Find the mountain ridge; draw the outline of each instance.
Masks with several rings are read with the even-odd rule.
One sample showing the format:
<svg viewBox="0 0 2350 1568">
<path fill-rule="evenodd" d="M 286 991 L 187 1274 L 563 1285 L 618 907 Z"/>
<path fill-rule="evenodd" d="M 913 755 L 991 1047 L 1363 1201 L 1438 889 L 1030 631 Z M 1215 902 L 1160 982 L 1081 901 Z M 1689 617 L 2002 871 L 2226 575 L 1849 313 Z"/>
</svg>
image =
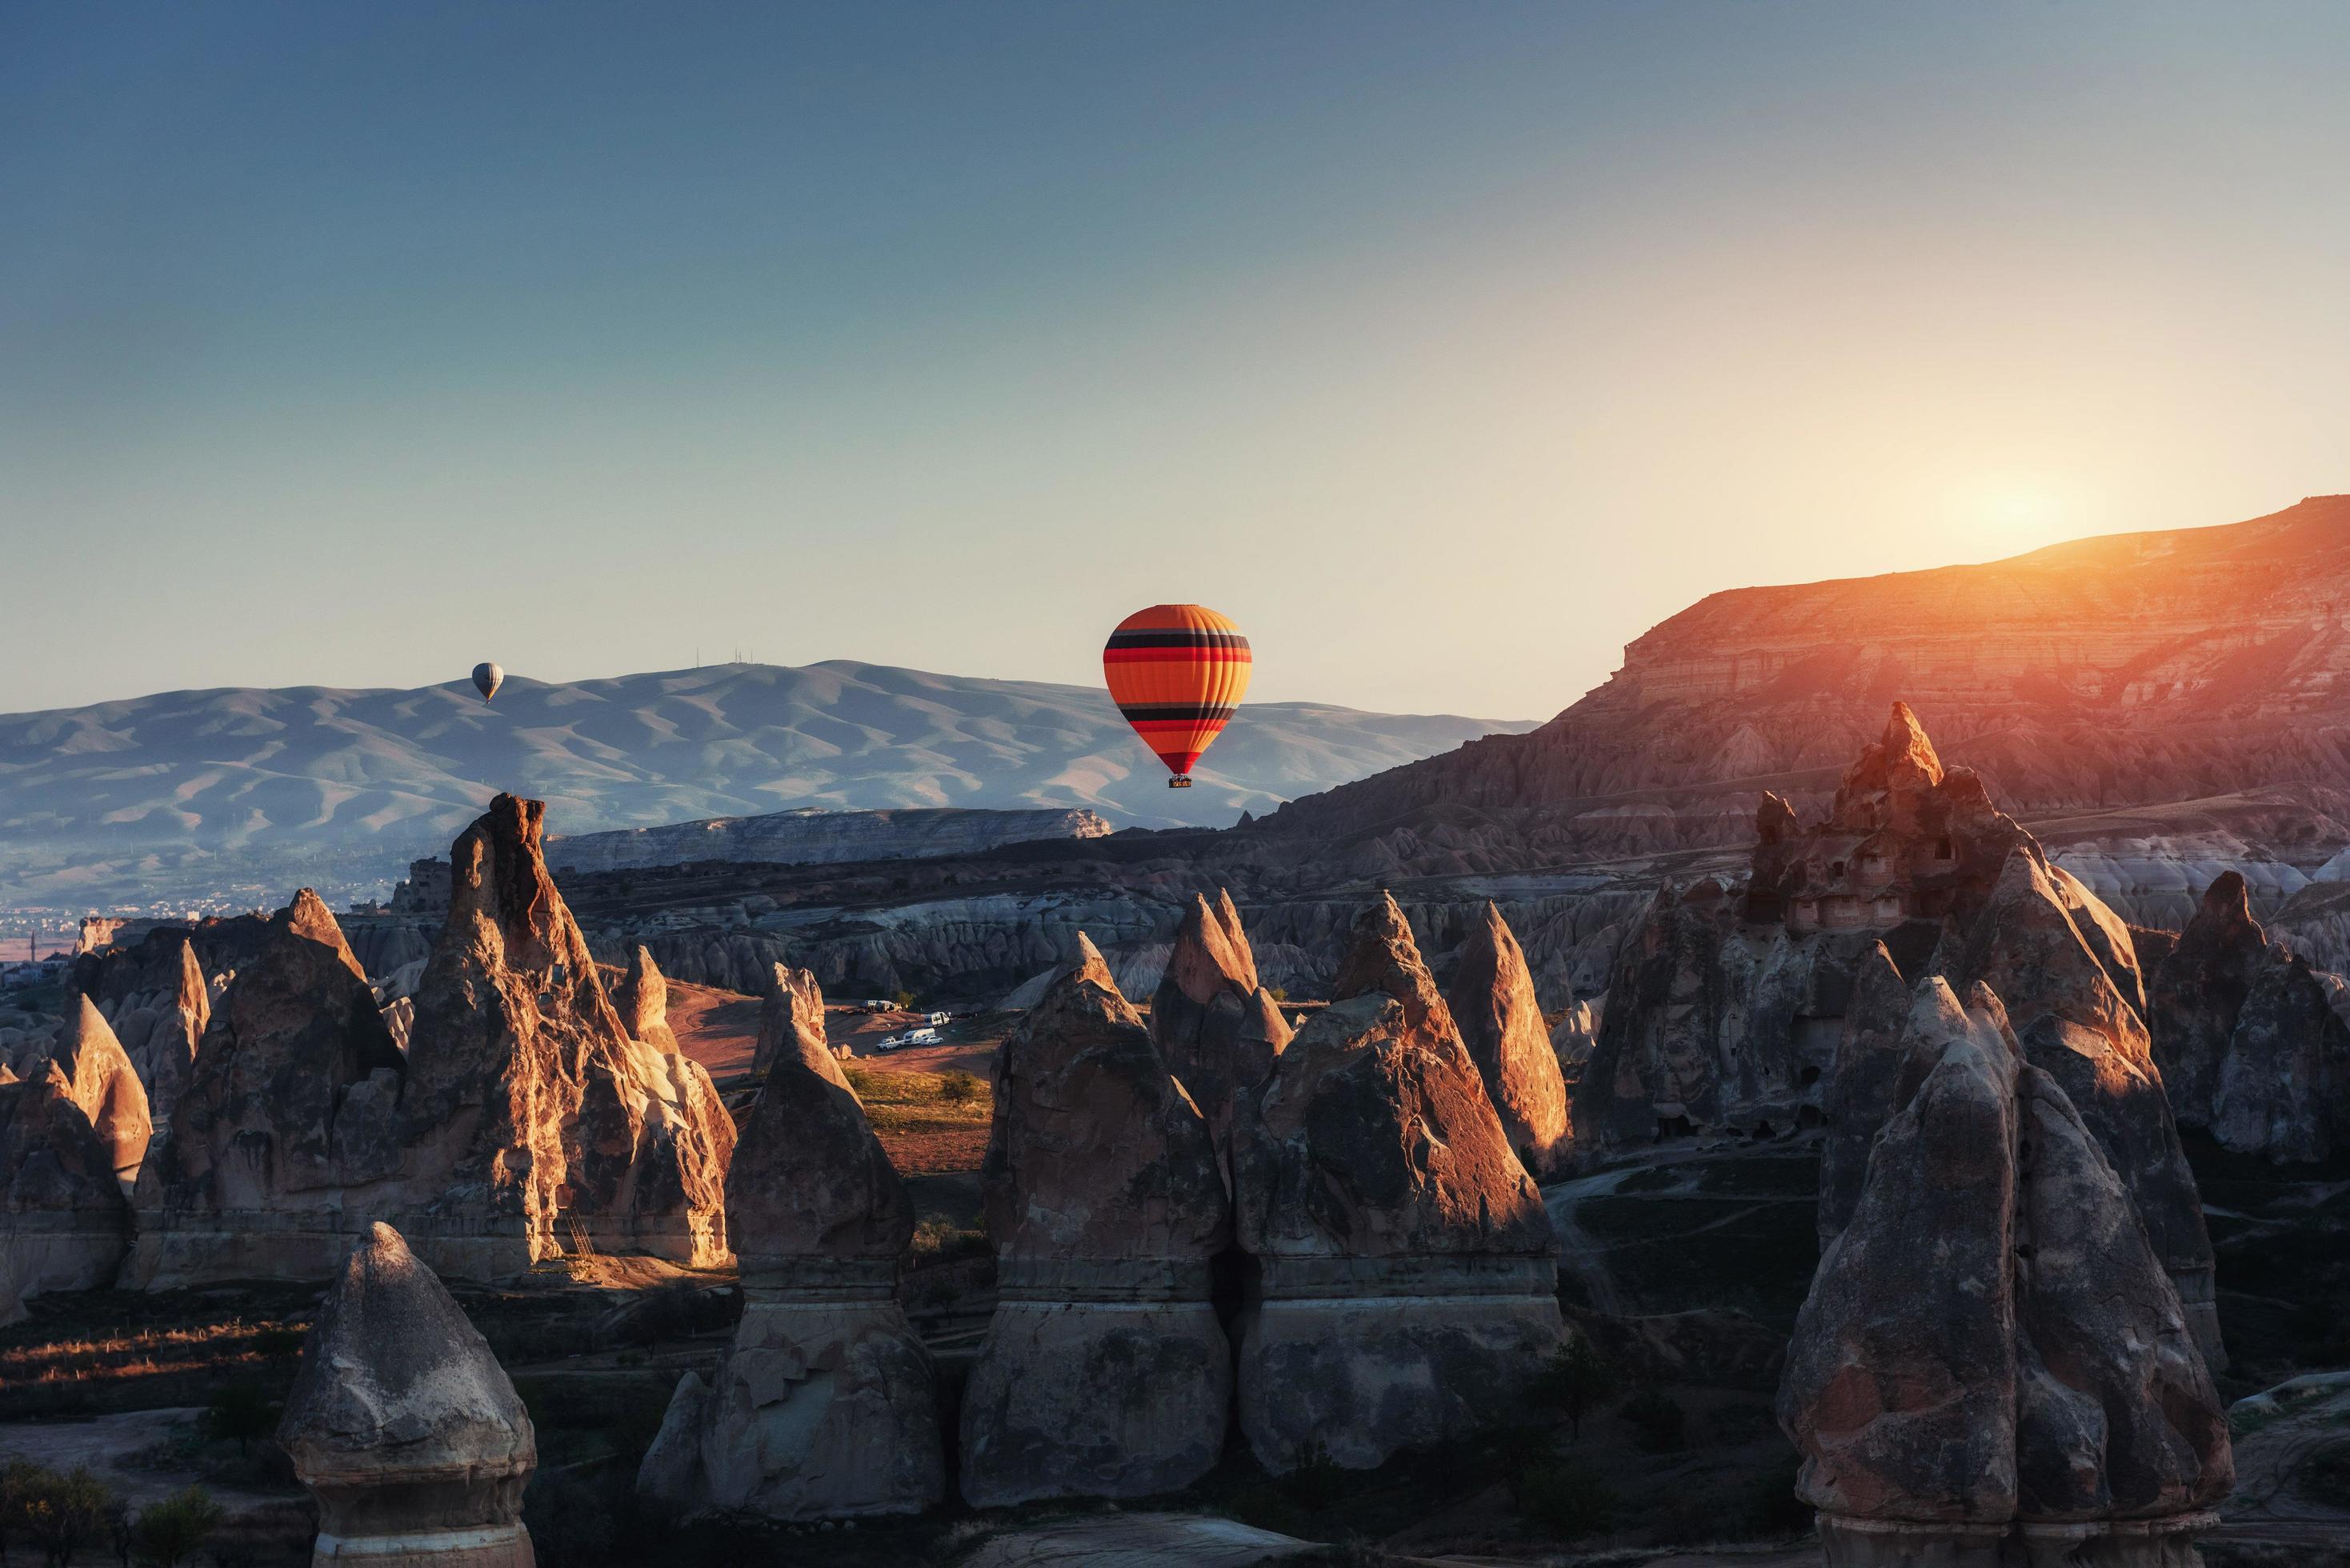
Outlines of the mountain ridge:
<svg viewBox="0 0 2350 1568">
<path fill-rule="evenodd" d="M 57 906 L 157 899 L 250 886 L 277 895 L 289 876 L 339 888 L 383 884 L 405 856 L 437 851 L 500 790 L 547 800 L 551 825 L 570 835 L 819 806 L 848 811 L 905 807 L 1092 808 L 1123 826 L 1208 826 L 1513 724 L 1452 715 L 1388 715 L 1309 702 L 1247 704 L 1197 771 L 1195 789 L 1174 794 L 1103 691 L 1082 687 L 946 675 L 849 659 L 798 667 L 734 664 L 555 683 L 515 673 L 488 705 L 463 680 L 424 688 L 201 688 L 0 717 L 0 903 Z"/>
</svg>

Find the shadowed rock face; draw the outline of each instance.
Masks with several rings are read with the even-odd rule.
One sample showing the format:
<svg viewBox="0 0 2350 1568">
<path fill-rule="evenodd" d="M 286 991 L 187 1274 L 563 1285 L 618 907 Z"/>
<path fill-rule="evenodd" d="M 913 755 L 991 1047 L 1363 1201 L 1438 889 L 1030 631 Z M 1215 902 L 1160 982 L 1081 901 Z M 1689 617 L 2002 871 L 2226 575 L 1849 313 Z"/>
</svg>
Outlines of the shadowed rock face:
<svg viewBox="0 0 2350 1568">
<path fill-rule="evenodd" d="M 1827 1248 L 1797 1325 L 1779 1399 L 1780 1420 L 1804 1457 L 1798 1493 L 1818 1510 L 1829 1563 L 1864 1567 L 1929 1562 L 1986 1568 L 2085 1545 L 2099 1564 L 2175 1568 L 2195 1561 L 2186 1535 L 2232 1483 L 2225 1422 L 2177 1293 L 2147 1241 L 2130 1194 L 2056 1080 L 2026 1062 L 1988 989 L 1975 989 L 1966 1008 L 1935 975 L 1917 987 L 1898 1047 L 1906 1102 L 1877 1136 L 1851 1220 Z"/>
<path fill-rule="evenodd" d="M 1180 1081 L 1205 1115 L 1219 1140 L 1228 1137 L 1233 1099 L 1261 1084 L 1293 1033 L 1270 992 L 1260 985 L 1253 955 L 1229 892 L 1220 891 L 1216 905 L 1196 895 L 1179 927 L 1165 971 L 1152 998 L 1149 1030 L 1169 1070 Z"/>
<path fill-rule="evenodd" d="M 24 1299 L 44 1292 L 95 1289 L 112 1282 L 130 1239 L 131 1216 L 116 1175 L 114 1151 L 99 1137 L 55 1062 L 44 1062 L 25 1079 L 0 1081 L 0 1326 L 24 1318 Z"/>
<path fill-rule="evenodd" d="M 2152 1050 L 2173 1108 L 2183 1124 L 2206 1127 L 2224 1147 L 2283 1161 L 2322 1159 L 2350 1135 L 2350 1034 L 2330 1003 L 2330 981 L 2282 945 L 2271 942 L 2251 913 L 2244 879 L 2230 871 L 2213 881 L 2175 949 L 2158 969 L 2150 991 Z"/>
<path fill-rule="evenodd" d="M 2328 986 L 2302 958 L 2272 950 L 2238 1016 L 2213 1085 L 2211 1133 L 2224 1147 L 2242 1152 L 2262 1152 L 2277 1161 L 2324 1160 L 2350 1138 L 2350 1032 L 2334 1008 Z"/>
<path fill-rule="evenodd" d="M 131 1269 L 139 1283 L 155 1289 L 225 1277 L 325 1276 L 342 1257 L 342 1238 L 276 1245 L 270 1238 L 284 1230 L 318 1234 L 339 1230 L 344 1190 L 389 1180 L 402 1168 L 400 1088 L 405 1065 L 335 919 L 314 892 L 305 889 L 267 924 L 265 935 L 213 1014 L 187 1085 L 139 1186 L 143 1240 Z"/>
<path fill-rule="evenodd" d="M 1240 1240 L 1262 1267 L 1261 1302 L 1245 1314 L 1239 1381 L 1242 1427 L 1259 1459 L 1276 1472 L 1295 1468 L 1319 1445 L 1341 1466 L 1368 1469 L 1399 1449 L 1452 1439 L 1493 1419 L 1564 1334 L 1555 1300 L 1555 1239 L 1533 1182 L 1513 1151 L 1483 1084 L 1391 900 L 1367 910 L 1342 971 L 1362 992 L 1331 1004 L 1297 1033 L 1258 1093 L 1242 1101 L 1232 1145 Z"/>
<path fill-rule="evenodd" d="M 69 1085 L 70 1094 L 109 1150 L 118 1178 L 126 1194 L 135 1182 L 153 1136 L 146 1092 L 130 1061 L 96 1005 L 85 995 L 73 998 L 51 1047 L 50 1057 Z"/>
<path fill-rule="evenodd" d="M 480 1568 L 530 1568 L 534 1554 L 520 1519 L 523 1490 L 537 1461 L 532 1422 L 502 1367 L 433 1272 L 415 1258 L 393 1228 L 377 1222 L 348 1260 L 306 1343 L 277 1438 L 320 1508 L 320 1532 L 314 1562 L 324 1564 L 357 1555 L 404 1568 L 426 1563 Z"/>
<path fill-rule="evenodd" d="M 746 1308 L 732 1348 L 709 1385 L 690 1372 L 680 1381 L 660 1433 L 639 1471 L 644 1494 L 688 1513 L 738 1510 L 788 1520 L 920 1511 L 941 1500 L 945 1477 L 931 1361 L 893 1296 L 897 1263 L 913 1231 L 913 1208 L 833 1055 L 818 1043 L 788 1033 L 780 1040 L 727 1177 L 729 1225 L 740 1254 Z"/>
<path fill-rule="evenodd" d="M 1982 981 L 2004 1000 L 2026 1059 L 2059 1082 L 2132 1195 L 2153 1246 L 2184 1300 L 2207 1360 L 2224 1367 L 2212 1283 L 2213 1257 L 2197 1189 L 2182 1151 L 2140 1014 L 2115 981 L 2110 961 L 2099 950 L 2107 936 L 2096 923 L 2081 921 L 2034 845 L 2012 853 L 1989 901 L 1949 971 L 1954 984 Z"/>
<path fill-rule="evenodd" d="M 766 989 L 754 1061 L 754 1073 L 765 1073 L 774 1062 L 785 1056 L 803 1056 L 810 1051 L 828 1054 L 822 992 L 813 972 L 775 962 Z"/>
<path fill-rule="evenodd" d="M 613 1002 L 628 1036 L 667 1054 L 678 1054 L 679 1044 L 665 1017 L 669 985 L 649 950 L 639 944 L 634 948 L 629 965 L 613 994 Z"/>
<path fill-rule="evenodd" d="M 2153 1054 L 2176 1117 L 2187 1126 L 2210 1127 L 2220 1065 L 2238 1017 L 2268 959 L 2268 940 L 2250 908 L 2249 890 L 2241 875 L 2230 870 L 2212 881 L 2171 951 L 2154 973 L 2147 1019 Z"/>
<path fill-rule="evenodd" d="M 1515 937 L 1495 906 L 1490 900 L 1458 959 L 1447 1003 L 1511 1142 L 1530 1172 L 1539 1179 L 1560 1173 L 1566 1162 L 1570 1141 L 1568 1109 L 1559 1057 L 1553 1049 L 1530 971 Z"/>
<path fill-rule="evenodd" d="M 1208 1473 L 1221 1455 L 1232 1395 L 1231 1350 L 1210 1298 L 1211 1260 L 1230 1241 L 1230 1203 L 1212 1131 L 1089 941 L 1082 941 L 1077 961 L 1000 1047 L 994 1075 L 994 1117 L 985 1167 L 991 1233 L 998 1244 L 999 1303 L 963 1399 L 961 1488 L 974 1506 L 998 1506 L 1049 1496 L 1142 1497 L 1180 1489 Z"/>
</svg>

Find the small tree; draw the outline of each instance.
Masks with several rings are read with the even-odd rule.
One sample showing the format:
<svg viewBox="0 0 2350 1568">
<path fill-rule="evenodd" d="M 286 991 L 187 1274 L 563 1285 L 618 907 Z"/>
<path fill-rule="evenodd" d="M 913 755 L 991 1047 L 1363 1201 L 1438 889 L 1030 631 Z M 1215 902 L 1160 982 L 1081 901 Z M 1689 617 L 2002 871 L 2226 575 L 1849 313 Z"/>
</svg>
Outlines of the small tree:
<svg viewBox="0 0 2350 1568">
<path fill-rule="evenodd" d="M 113 1491 L 86 1467 L 78 1467 L 66 1475 L 48 1472 L 34 1487 L 28 1520 L 33 1536 L 40 1542 L 56 1568 L 69 1568 L 81 1547 L 104 1539 L 114 1500 Z"/>
<path fill-rule="evenodd" d="M 1563 1348 L 1555 1352 L 1533 1380 L 1528 1392 L 1534 1402 L 1565 1414 L 1570 1424 L 1570 1441 L 1579 1441 L 1581 1419 L 1589 1410 L 1613 1394 L 1616 1384 L 1615 1371 L 1586 1337 L 1577 1333 Z"/>
<path fill-rule="evenodd" d="M 5 1562 L 11 1540 L 22 1538 L 30 1532 L 32 1501 L 39 1485 L 50 1477 L 47 1468 L 23 1458 L 11 1458 L 0 1466 L 0 1562 Z"/>
<path fill-rule="evenodd" d="M 915 1000 L 914 993 L 909 990 L 900 990 L 895 993 L 894 1000 L 898 1008 L 901 1010 L 910 1010 Z"/>
<path fill-rule="evenodd" d="M 1618 1413 L 1633 1427 L 1638 1446 L 1648 1453 L 1674 1452 L 1687 1446 L 1687 1414 L 1681 1405 L 1657 1389 L 1643 1389 L 1626 1401 Z"/>
<path fill-rule="evenodd" d="M 951 1069 L 941 1075 L 939 1092 L 941 1099 L 951 1104 L 962 1105 L 976 1099 L 980 1087 L 978 1079 L 970 1072 L 960 1069 Z"/>
<path fill-rule="evenodd" d="M 268 1437 L 276 1428 L 281 1413 L 264 1387 L 255 1382 L 239 1382 L 224 1388 L 204 1412 L 204 1427 L 213 1437 L 237 1442 L 241 1454 L 249 1454 L 253 1441 Z"/>
<path fill-rule="evenodd" d="M 192 1486 L 140 1511 L 132 1527 L 133 1542 L 139 1553 L 160 1568 L 175 1568 L 192 1558 L 222 1523 L 226 1511 L 201 1487 Z"/>
</svg>

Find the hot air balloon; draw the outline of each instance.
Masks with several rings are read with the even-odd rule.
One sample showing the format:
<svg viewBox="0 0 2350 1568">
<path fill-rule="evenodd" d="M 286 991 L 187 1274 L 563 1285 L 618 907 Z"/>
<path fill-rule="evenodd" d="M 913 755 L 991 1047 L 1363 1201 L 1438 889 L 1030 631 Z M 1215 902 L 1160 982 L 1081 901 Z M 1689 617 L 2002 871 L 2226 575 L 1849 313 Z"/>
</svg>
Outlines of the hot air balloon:
<svg viewBox="0 0 2350 1568">
<path fill-rule="evenodd" d="M 1189 770 L 1229 722 L 1246 690 L 1253 664 L 1249 642 L 1230 619 L 1201 605 L 1159 605 L 1128 617 L 1112 633 L 1103 651 L 1106 683 L 1122 715 L 1172 774 L 1170 788 L 1190 788 Z"/>
<path fill-rule="evenodd" d="M 502 668 L 494 662 L 484 661 L 476 665 L 472 673 L 472 680 L 485 702 L 494 698 L 504 677 Z"/>
</svg>

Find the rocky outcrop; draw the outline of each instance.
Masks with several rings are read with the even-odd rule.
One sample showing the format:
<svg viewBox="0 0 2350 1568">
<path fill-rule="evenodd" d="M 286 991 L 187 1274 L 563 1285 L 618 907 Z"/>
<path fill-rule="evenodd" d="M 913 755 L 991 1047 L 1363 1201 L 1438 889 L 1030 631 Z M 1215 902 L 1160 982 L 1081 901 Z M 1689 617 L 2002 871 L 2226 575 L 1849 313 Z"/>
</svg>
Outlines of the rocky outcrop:
<svg viewBox="0 0 2350 1568">
<path fill-rule="evenodd" d="M 85 995 L 69 1000 L 65 1018 L 50 1046 L 50 1059 L 68 1083 L 69 1094 L 89 1120 L 96 1134 L 108 1149 L 117 1176 L 126 1194 L 135 1183 L 150 1146 L 152 1129 L 145 1090 L 130 1061 L 96 1005 Z"/>
<path fill-rule="evenodd" d="M 638 1479 L 641 1492 L 683 1512 L 744 1511 L 785 1520 L 916 1511 L 941 1500 L 945 1471 L 931 1359 L 894 1297 L 897 1267 L 913 1231 L 913 1207 L 834 1057 L 819 1043 L 787 1035 L 780 1042 L 738 1146 L 727 1184 L 729 1225 L 740 1255 L 745 1309 L 730 1352 L 710 1383 L 689 1372 L 681 1380 Z"/>
<path fill-rule="evenodd" d="M 2333 976 L 2319 976 L 2298 956 L 2272 952 L 2236 1020 L 2214 1085 L 2210 1130 L 2219 1142 L 2233 1151 L 2262 1153 L 2276 1161 L 2321 1161 L 2350 1141 L 2350 1033 L 2334 1004 Z"/>
<path fill-rule="evenodd" d="M 391 1226 L 370 1225 L 324 1301 L 307 1338 L 276 1437 L 319 1508 L 319 1532 L 312 1562 L 324 1565 L 360 1558 L 396 1568 L 531 1568 L 535 1556 L 521 1518 L 523 1491 L 537 1463 L 534 1425 L 502 1367 L 432 1271 L 417 1259 Z"/>
<path fill-rule="evenodd" d="M 1916 1090 L 1913 1064 L 1922 1059 L 1929 1067 L 1950 1041 L 1970 1033 L 1972 1026 L 1961 1011 L 1912 1007 L 1911 988 L 1884 946 L 1877 942 L 1861 961 L 1827 1083 L 1824 1114 L 1828 1133 L 1822 1146 L 1817 1227 L 1822 1251 L 1843 1231 L 1859 1199 L 1870 1149 L 1879 1129 Z M 1998 1012 L 1997 1027 L 2007 1028 L 2003 1008 Z M 1928 992 L 1936 999 L 1948 992 L 1945 986 Z"/>
<path fill-rule="evenodd" d="M 1867 1568 L 1932 1562 L 1968 1568 L 2059 1558 L 2130 1568 L 2183 1568 L 2195 1561 L 2190 1540 L 2231 1483 L 2225 1418 L 2180 1304 L 2124 1185 L 2055 1078 L 2025 1062 L 1989 989 L 1976 987 L 1964 1008 L 1939 977 L 1928 977 L 1913 994 L 1906 1070 L 1916 1088 L 1877 1138 L 1850 1222 L 1827 1248 L 1798 1323 L 1780 1396 L 1780 1421 L 1804 1458 L 1797 1491 L 1817 1510 L 1829 1563 Z"/>
<path fill-rule="evenodd" d="M 829 1055 L 822 992 L 813 972 L 774 963 L 764 993 L 753 1066 L 754 1075 L 764 1075 L 776 1062 L 795 1060 L 811 1054 Z"/>
<path fill-rule="evenodd" d="M 77 964 L 77 978 L 88 977 L 98 989 L 87 993 L 109 1023 L 145 1088 L 151 1116 L 157 1127 L 165 1126 L 188 1079 L 194 1055 L 210 1019 L 210 992 L 193 943 L 185 930 L 166 928 L 132 948 L 99 955 Z"/>
<path fill-rule="evenodd" d="M 1180 1490 L 1208 1473 L 1221 1455 L 1232 1401 L 1232 1352 L 1211 1298 L 1211 1262 L 1231 1239 L 1229 1196 L 1211 1126 L 1089 943 L 1075 971 L 1061 980 L 999 1049 L 994 1075 L 994 1115 L 985 1167 L 989 1223 L 998 1253 L 999 1302 L 963 1397 L 961 1490 L 974 1506 L 997 1506 L 1052 1496 L 1141 1497 Z"/>
<path fill-rule="evenodd" d="M 2147 1017 L 2152 1052 L 2176 1117 L 2189 1126 L 2209 1127 L 2221 1064 L 2243 1004 L 2269 961 L 2268 939 L 2252 914 L 2245 879 L 2230 871 L 2211 881 L 2175 946 L 2152 975 Z"/>
<path fill-rule="evenodd" d="M 1322 1011 L 1296 1034 L 1257 1094 L 1241 1100 L 1232 1148 L 1239 1237 L 1261 1270 L 1257 1301 L 1244 1313 L 1238 1383 L 1241 1428 L 1262 1464 L 1282 1473 L 1322 1452 L 1345 1468 L 1372 1468 L 1398 1450 L 1455 1439 L 1497 1417 L 1564 1335 L 1556 1298 L 1556 1241 L 1546 1213 L 1392 899 L 1365 910 L 1341 971 L 1349 995 Z"/>
<path fill-rule="evenodd" d="M 1253 954 L 1229 891 L 1221 890 L 1214 905 L 1196 894 L 1177 932 L 1151 1003 L 1149 1031 L 1167 1067 L 1190 1093 L 1220 1140 L 1228 1137 L 1234 1099 L 1262 1083 L 1293 1033 L 1272 994 L 1259 983 Z"/>
<path fill-rule="evenodd" d="M 745 817 L 726 817 L 556 837 L 548 841 L 547 855 L 558 872 L 605 871 L 681 865 L 693 861 L 806 864 L 837 863 L 976 853 L 1003 845 L 1039 840 L 1098 838 L 1113 831 L 1108 822 L 1093 810 L 913 808 L 865 811 L 804 809 Z"/>
<path fill-rule="evenodd" d="M 45 1292 L 90 1290 L 113 1282 L 130 1241 L 131 1214 L 117 1177 L 114 1150 L 99 1137 L 55 1062 L 44 1062 L 26 1077 L 0 1080 L 0 1327 L 25 1317 L 24 1300 Z"/>
<path fill-rule="evenodd" d="M 2213 1286 L 2213 1256 L 2196 1185 L 2184 1156 L 2141 1015 L 2124 989 L 2139 986 L 2133 959 L 2125 964 L 2126 931 L 2117 923 L 2081 918 L 2079 900 L 2093 898 L 2052 872 L 2034 844 L 2012 853 L 1988 903 L 1947 970 L 1954 986 L 1983 982 L 2002 999 L 2027 1060 L 2059 1083 L 2132 1196 L 2157 1256 L 2169 1272 L 2207 1361 L 2224 1367 Z"/>
<path fill-rule="evenodd" d="M 2350 1135 L 2350 1034 L 2330 1001 L 2338 981 L 2313 971 L 2306 961 L 2268 937 L 2251 913 L 2244 881 L 2231 873 L 2214 879 L 2177 945 L 2153 975 L 2148 1017 L 2152 1051 L 2173 1109 L 2181 1124 L 2207 1127 L 2226 1148 L 2282 1161 L 2323 1159 Z"/>
<path fill-rule="evenodd" d="M 421 1256 L 442 1272 L 476 1279 L 504 1278 L 573 1247 L 651 1253 L 701 1267 L 726 1260 L 723 1185 L 734 1132 L 706 1072 L 689 1059 L 629 1038 L 539 857 L 540 804 L 501 795 L 453 847 L 455 892 L 447 927 L 417 986 L 408 1052 L 400 1052 L 332 916 L 307 893 L 271 922 L 267 941 L 222 999 L 162 1152 L 139 1191 L 142 1237 L 132 1275 L 153 1289 L 236 1277 L 326 1277 L 371 1217 L 396 1222 Z"/>
<path fill-rule="evenodd" d="M 640 944 L 634 949 L 629 967 L 611 997 L 628 1037 L 668 1054 L 676 1054 L 681 1047 L 667 1021 L 668 983 L 650 951 Z"/>
<path fill-rule="evenodd" d="M 401 1175 L 404 1156 L 400 1091 L 406 1065 L 333 916 L 312 890 L 305 889 L 268 924 L 268 936 L 214 1009 L 190 1079 L 139 1186 L 141 1239 L 129 1273 L 143 1288 L 167 1288 L 230 1278 L 330 1278 L 355 1238 L 348 1193 L 378 1191 Z"/>
<path fill-rule="evenodd" d="M 1484 914 L 1456 961 L 1448 1006 L 1512 1145 L 1529 1171 L 1540 1180 L 1562 1172 L 1568 1159 L 1571 1132 L 1565 1083 L 1523 951 L 1498 909 L 1489 900 Z"/>
</svg>

